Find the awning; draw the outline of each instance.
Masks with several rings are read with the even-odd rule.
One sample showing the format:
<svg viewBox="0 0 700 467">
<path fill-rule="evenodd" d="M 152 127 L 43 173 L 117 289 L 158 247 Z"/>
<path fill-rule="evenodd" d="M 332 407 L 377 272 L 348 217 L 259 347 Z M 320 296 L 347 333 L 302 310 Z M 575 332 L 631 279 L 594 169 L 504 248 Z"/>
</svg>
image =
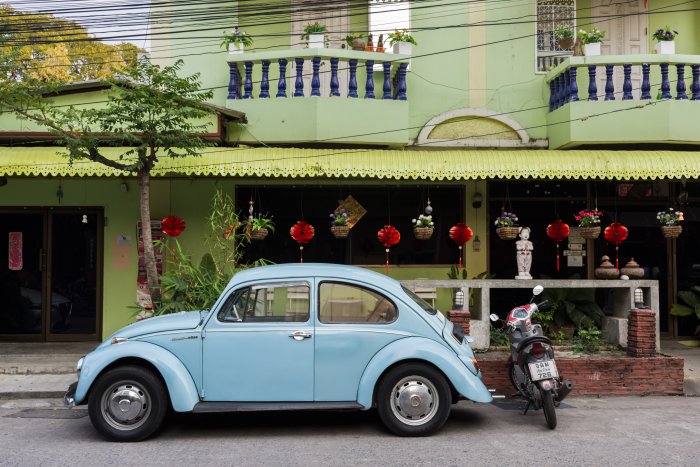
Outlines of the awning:
<svg viewBox="0 0 700 467">
<path fill-rule="evenodd" d="M 552 179 L 599 179 L 618 180 L 641 179 L 700 179 L 700 152 L 666 151 L 552 150 L 412 150 L 300 149 L 272 148 L 208 148 L 198 157 L 170 158 L 163 154 L 152 172 L 153 176 L 173 176 L 253 177 L 330 179 L 339 178 L 361 178 L 407 180 L 436 180 L 508 179 L 529 178 Z M 64 150 L 55 147 L 13 148 L 0 148 L 0 176 L 126 176 L 130 175 L 100 164 L 84 161 L 69 162 Z M 103 154 L 116 160 L 123 149 L 117 148 L 104 148 Z"/>
</svg>

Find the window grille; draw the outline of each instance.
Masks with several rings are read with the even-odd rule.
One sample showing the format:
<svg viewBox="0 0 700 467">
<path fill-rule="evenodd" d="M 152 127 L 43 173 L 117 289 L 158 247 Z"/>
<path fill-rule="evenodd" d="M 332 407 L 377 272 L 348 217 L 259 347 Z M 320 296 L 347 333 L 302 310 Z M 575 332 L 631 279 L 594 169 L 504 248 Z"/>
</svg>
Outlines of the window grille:
<svg viewBox="0 0 700 467">
<path fill-rule="evenodd" d="M 555 31 L 563 29 L 569 29 L 573 31 L 575 36 L 575 0 L 538 0 L 537 5 L 537 72 L 545 72 L 554 67 L 572 55 L 572 51 L 563 49 L 559 45 L 555 35 Z"/>
</svg>

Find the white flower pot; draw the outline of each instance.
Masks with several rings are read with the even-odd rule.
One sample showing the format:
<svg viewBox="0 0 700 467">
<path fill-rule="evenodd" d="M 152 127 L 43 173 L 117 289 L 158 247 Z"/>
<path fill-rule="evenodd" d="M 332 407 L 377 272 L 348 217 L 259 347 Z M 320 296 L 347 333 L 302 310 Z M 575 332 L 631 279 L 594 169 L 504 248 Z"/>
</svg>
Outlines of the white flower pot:
<svg viewBox="0 0 700 467">
<path fill-rule="evenodd" d="M 658 54 L 675 54 L 675 41 L 660 41 L 655 45 L 655 49 Z"/>
<path fill-rule="evenodd" d="M 601 44 L 602 43 L 599 42 L 595 43 L 584 44 L 584 55 L 587 56 L 600 56 L 601 54 Z"/>
<path fill-rule="evenodd" d="M 412 44 L 408 42 L 397 42 L 393 44 L 393 54 L 411 55 L 412 51 Z"/>
<path fill-rule="evenodd" d="M 323 34 L 309 34 L 308 44 L 308 48 L 324 48 L 325 46 L 325 35 Z"/>
<path fill-rule="evenodd" d="M 240 54 L 244 52 L 245 48 L 245 46 L 241 43 L 229 43 L 228 48 L 229 54 Z"/>
</svg>

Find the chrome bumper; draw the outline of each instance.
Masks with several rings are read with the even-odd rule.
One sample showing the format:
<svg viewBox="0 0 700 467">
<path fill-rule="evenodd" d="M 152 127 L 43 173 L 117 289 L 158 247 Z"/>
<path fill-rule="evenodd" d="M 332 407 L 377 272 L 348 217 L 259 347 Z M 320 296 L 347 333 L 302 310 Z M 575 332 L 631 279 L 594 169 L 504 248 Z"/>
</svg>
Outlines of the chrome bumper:
<svg viewBox="0 0 700 467">
<path fill-rule="evenodd" d="M 65 405 L 71 407 L 75 406 L 75 402 L 74 397 L 76 390 L 78 382 L 78 380 L 70 385 L 63 399 Z"/>
</svg>

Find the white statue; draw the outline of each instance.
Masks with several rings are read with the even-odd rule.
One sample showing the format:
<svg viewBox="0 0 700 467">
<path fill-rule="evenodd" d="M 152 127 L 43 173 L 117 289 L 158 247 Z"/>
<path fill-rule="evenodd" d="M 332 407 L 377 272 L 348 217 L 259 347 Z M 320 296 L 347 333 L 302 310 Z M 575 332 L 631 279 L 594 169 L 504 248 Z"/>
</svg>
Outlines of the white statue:
<svg viewBox="0 0 700 467">
<path fill-rule="evenodd" d="M 530 227 L 521 227 L 519 230 L 519 234 L 520 240 L 516 241 L 516 258 L 518 269 L 518 274 L 514 279 L 532 279 L 530 272 L 532 261 L 532 255 L 533 245 L 531 241 L 529 241 L 530 231 Z"/>
</svg>

